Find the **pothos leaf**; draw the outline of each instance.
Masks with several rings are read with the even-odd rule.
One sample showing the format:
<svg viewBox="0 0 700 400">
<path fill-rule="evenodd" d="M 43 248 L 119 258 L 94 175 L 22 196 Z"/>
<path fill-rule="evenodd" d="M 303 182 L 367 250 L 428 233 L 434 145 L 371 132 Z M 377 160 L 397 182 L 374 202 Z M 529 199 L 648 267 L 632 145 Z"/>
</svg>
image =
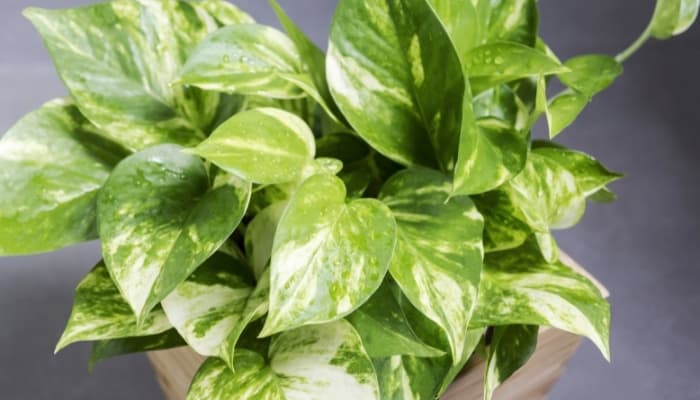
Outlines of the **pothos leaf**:
<svg viewBox="0 0 700 400">
<path fill-rule="evenodd" d="M 214 19 L 197 5 L 183 1 L 143 1 L 117 0 L 111 2 L 64 10 L 26 9 L 25 14 L 40 32 L 60 75 L 83 114 L 103 131 L 104 135 L 132 150 L 138 150 L 159 143 L 195 144 L 204 138 L 201 129 L 209 125 L 214 115 L 219 98 L 218 94 L 204 93 L 195 88 L 178 87 L 171 84 L 192 48 L 217 26 Z"/>
<path fill-rule="evenodd" d="M 475 94 L 494 86 L 530 76 L 550 75 L 568 72 L 568 68 L 564 67 L 556 60 L 537 50 L 518 43 L 510 42 L 498 42 L 483 45 L 471 50 L 464 58 L 465 67 L 468 72 L 471 88 Z"/>
<path fill-rule="evenodd" d="M 347 321 L 341 320 L 332 323 L 305 327 L 285 332 L 273 338 L 267 358 L 253 351 L 240 350 L 235 362 L 235 373 L 223 363 L 215 358 L 208 359 L 200 368 L 195 376 L 187 396 L 188 400 L 260 399 L 281 400 L 324 400 L 330 398 L 342 400 L 379 399 L 379 391 L 376 376 L 370 359 L 364 351 L 360 338 Z"/>
<path fill-rule="evenodd" d="M 137 320 L 129 306 L 123 299 L 119 291 L 112 281 L 104 263 L 100 262 L 83 278 L 77 287 L 75 292 L 73 308 L 66 327 L 56 347 L 56 352 L 75 342 L 82 341 L 90 341 L 154 335 L 167 331 L 171 326 L 162 310 L 157 308 L 142 318 L 141 323 L 137 325 Z"/>
<path fill-rule="evenodd" d="M 686 31 L 693 23 L 697 17 L 700 5 L 700 1 L 696 0 L 657 0 L 655 9 L 651 24 L 651 35 L 658 39 L 666 39 L 672 36 L 678 35 Z"/>
<path fill-rule="evenodd" d="M 590 101 L 590 97 L 571 90 L 566 90 L 552 98 L 547 105 L 546 112 L 549 134 L 549 138 L 554 138 L 565 129 L 573 123 L 578 116 L 585 108 Z"/>
<path fill-rule="evenodd" d="M 382 285 L 363 306 L 348 316 L 347 320 L 353 325 L 362 339 L 364 347 L 371 358 L 377 358 L 390 357 L 394 355 L 413 355 L 419 357 L 435 357 L 445 355 L 443 351 L 424 344 L 414 333 L 399 304 L 394 297 L 392 290 L 393 283 L 387 279 Z"/>
<path fill-rule="evenodd" d="M 385 183 L 379 197 L 391 210 L 397 222 L 397 243 L 390 267 L 390 273 L 412 304 L 444 330 L 449 341 L 452 358 L 456 363 L 463 358 L 465 349 L 466 331 L 477 294 L 483 254 L 481 235 L 483 227 L 483 219 L 467 196 L 450 197 L 451 184 L 448 178 L 438 172 L 420 168 L 401 171 Z"/>
<path fill-rule="evenodd" d="M 359 199 L 346 202 L 345 187 L 339 178 L 326 174 L 321 174 L 310 177 L 302 183 L 290 201 L 279 223 L 274 239 L 271 264 L 270 310 L 262 334 L 264 336 L 308 324 L 328 322 L 341 318 L 358 308 L 380 285 L 387 271 L 396 240 L 395 222 L 388 208 L 376 199 Z"/>
<path fill-rule="evenodd" d="M 95 136 L 96 128 L 83 117 L 74 105 L 62 100 L 56 100 L 25 116 L 3 136 L 0 142 L 0 255 L 35 253 L 52 250 L 97 238 L 95 199 L 98 191 L 108 176 L 115 160 L 121 154 L 96 151 L 90 145 Z"/>
<path fill-rule="evenodd" d="M 111 358 L 128 354 L 150 351 L 163 350 L 183 346 L 187 344 L 174 328 L 161 333 L 147 336 L 100 340 L 94 342 L 92 348 L 87 368 L 91 371 L 98 362 Z"/>
<path fill-rule="evenodd" d="M 236 114 L 217 128 L 209 138 L 194 148 L 193 152 L 205 158 L 228 172 L 255 183 L 270 184 L 288 182 L 298 179 L 310 165 L 315 153 L 314 137 L 308 125 L 294 114 L 275 108 L 258 108 Z"/>
<path fill-rule="evenodd" d="M 245 267 L 237 264 L 234 259 L 222 253 L 215 253 L 186 280 L 175 288 L 162 302 L 162 307 L 171 323 L 194 350 L 203 356 L 216 356 L 228 353 L 228 347 L 225 341 L 228 336 L 241 322 L 247 301 L 253 291 L 253 285 L 245 276 Z"/>
<path fill-rule="evenodd" d="M 614 81 L 623 71 L 622 65 L 612 57 L 606 55 L 592 54 L 588 54 L 571 58 L 563 64 L 570 69 L 570 72 L 562 73 L 557 76 L 568 87 L 584 95 L 592 96 L 600 92 L 610 86 Z"/>
<path fill-rule="evenodd" d="M 406 1 L 369 2 L 361 0 L 340 0 L 331 27 L 327 64 L 327 75 L 331 92 L 343 114 L 359 135 L 381 154 L 404 165 L 440 166 L 446 169 L 453 168 L 455 161 L 458 136 L 453 133 L 459 130 L 463 105 L 456 100 L 464 97 L 465 84 L 459 59 L 440 21 L 426 1 Z"/>
<path fill-rule="evenodd" d="M 484 228 L 483 237 L 485 252 L 499 251 L 516 248 L 523 244 L 531 234 L 531 230 L 520 213 L 518 209 L 511 201 L 507 194 L 499 189 L 475 196 L 471 196 L 477 208 L 484 218 Z"/>
<path fill-rule="evenodd" d="M 551 326 L 587 337 L 595 343 L 606 359 L 609 359 L 609 339 L 610 307 L 598 289 L 591 281 L 560 262 L 546 263 L 532 242 L 528 242 L 518 249 L 486 254 L 479 293 L 479 300 L 471 322 L 472 328 L 481 327 L 520 324 L 541 325 Z"/>
<path fill-rule="evenodd" d="M 98 197 L 98 209 L 99 231 L 106 264 L 121 293 L 140 319 L 190 275 L 197 267 L 220 247 L 237 226 L 244 214 L 250 197 L 250 184 L 223 173 L 218 174 L 212 186 L 204 164 L 199 158 L 185 153 L 176 145 L 161 145 L 150 148 L 126 158 L 114 170 Z"/>
<path fill-rule="evenodd" d="M 488 42 L 505 41 L 516 42 L 530 47 L 534 47 L 537 39 L 538 21 L 539 20 L 536 0 L 496 0 L 490 2 L 490 14 L 488 24 Z"/>
<path fill-rule="evenodd" d="M 515 372 L 525 364 L 535 350 L 537 342 L 539 327 L 535 325 L 507 325 L 503 326 L 498 326 L 494 328 L 487 354 L 484 381 L 484 400 L 492 400 L 494 390 L 499 386 Z"/>
<path fill-rule="evenodd" d="M 533 152 L 550 159 L 556 162 L 567 170 L 574 176 L 576 183 L 583 195 L 588 197 L 605 188 L 606 185 L 624 176 L 609 170 L 596 159 L 582 152 L 571 150 L 547 141 L 533 141 Z"/>
<path fill-rule="evenodd" d="M 304 93 L 297 87 L 278 75 L 283 74 L 297 74 L 302 73 L 301 59 L 293 43 L 284 34 L 273 28 L 256 24 L 238 24 L 224 27 L 212 33 L 194 50 L 182 69 L 178 82 L 187 85 L 192 85 L 212 91 L 229 92 L 246 95 L 255 95 L 283 99 L 303 97 Z"/>
<path fill-rule="evenodd" d="M 473 48 L 481 44 L 485 33 L 487 22 L 480 19 L 477 10 L 472 1 L 429 0 L 435 12 L 443 24 L 459 56 L 463 57 Z"/>
</svg>

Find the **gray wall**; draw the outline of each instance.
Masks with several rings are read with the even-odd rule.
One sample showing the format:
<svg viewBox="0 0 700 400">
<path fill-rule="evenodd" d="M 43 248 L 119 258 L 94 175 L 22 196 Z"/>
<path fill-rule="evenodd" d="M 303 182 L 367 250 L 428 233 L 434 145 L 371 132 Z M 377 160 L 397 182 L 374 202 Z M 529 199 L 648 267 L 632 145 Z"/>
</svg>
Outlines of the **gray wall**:
<svg viewBox="0 0 700 400">
<path fill-rule="evenodd" d="M 626 65 L 627 73 L 609 90 L 596 98 L 574 127 L 560 137 L 563 143 L 595 154 L 612 168 L 627 173 L 627 178 L 614 186 L 621 199 L 612 205 L 591 205 L 583 222 L 577 228 L 559 234 L 561 246 L 594 273 L 612 291 L 612 363 L 608 365 L 588 342 L 583 345 L 552 394 L 552 399 L 700 399 L 700 347 L 698 343 L 700 296 L 698 289 L 700 222 L 698 207 L 700 203 L 700 134 L 696 131 L 700 118 L 696 93 L 700 88 L 700 28 L 696 27 L 684 36 L 665 42 L 652 42 Z M 75 345 L 53 357 L 52 350 L 70 311 L 72 289 L 99 257 L 99 248 L 93 243 L 47 255 L 0 259 L 0 399 L 155 399 L 161 396 L 144 356 L 131 356 L 105 362 L 89 375 L 85 369 L 89 346 Z M 36 33 L 19 12 L 28 5 L 60 7 L 84 4 L 79 0 L 13 0 L 0 2 L 0 132 L 4 131 L 18 118 L 47 100 L 65 94 Z M 562 58 L 583 52 L 615 53 L 633 40 L 645 25 L 653 7 L 653 0 L 541 0 L 542 34 Z M 321 0 L 290 0 L 281 2 L 318 42 L 323 43 L 334 1 Z M 273 23 L 272 15 L 262 0 L 246 0 L 238 2 L 263 22 Z"/>
</svg>

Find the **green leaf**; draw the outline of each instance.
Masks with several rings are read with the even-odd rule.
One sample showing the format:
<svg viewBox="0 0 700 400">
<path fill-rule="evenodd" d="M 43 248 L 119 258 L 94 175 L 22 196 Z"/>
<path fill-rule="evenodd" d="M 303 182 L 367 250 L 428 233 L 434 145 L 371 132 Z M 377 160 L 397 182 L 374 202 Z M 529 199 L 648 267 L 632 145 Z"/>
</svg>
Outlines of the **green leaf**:
<svg viewBox="0 0 700 400">
<path fill-rule="evenodd" d="M 205 356 L 217 356 L 228 351 L 225 341 L 229 334 L 241 323 L 246 303 L 253 290 L 252 284 L 245 276 L 245 267 L 237 264 L 233 258 L 222 253 L 215 253 L 184 282 L 177 286 L 162 302 L 162 306 L 169 320 L 191 347 L 198 353 Z"/>
<path fill-rule="evenodd" d="M 557 162 L 535 152 L 531 152 L 524 170 L 518 175 L 503 186 L 503 190 L 507 193 L 511 201 L 519 210 L 525 222 L 537 232 L 542 233 L 548 233 L 550 228 L 557 229 L 567 228 L 577 223 L 585 211 L 585 197 L 577 184 L 575 176 Z"/>
<path fill-rule="evenodd" d="M 137 326 L 137 320 L 129 306 L 123 299 L 119 291 L 111 279 L 104 262 L 100 262 L 82 279 L 75 291 L 73 308 L 66 327 L 56 347 L 57 352 L 73 343 L 81 341 L 90 341 L 154 335 L 167 331 L 171 326 L 162 310 L 157 308 L 143 317 L 141 323 Z"/>
<path fill-rule="evenodd" d="M 484 228 L 483 237 L 485 252 L 489 252 L 505 250 L 519 247 L 527 240 L 531 233 L 531 230 L 520 213 L 518 208 L 512 203 L 507 193 L 501 190 L 497 190 L 471 197 L 477 208 L 484 218 Z"/>
<path fill-rule="evenodd" d="M 305 327 L 283 333 L 273 338 L 267 359 L 258 353 L 242 350 L 238 353 L 234 372 L 218 359 L 210 358 L 200 368 L 195 376 L 187 396 L 187 400 L 262 399 L 277 400 L 300 399 L 317 400 L 336 399 L 340 400 L 379 399 L 377 379 L 370 359 L 364 351 L 360 338 L 348 322 L 340 320 L 332 323 Z"/>
<path fill-rule="evenodd" d="M 388 208 L 376 199 L 359 199 L 346 202 L 346 190 L 341 180 L 333 175 L 321 174 L 310 177 L 297 189 L 279 223 L 274 239 L 271 264 L 271 281 L 270 310 L 261 336 L 266 336 L 303 325 L 321 323 L 336 320 L 352 312 L 365 302 L 380 285 L 387 271 L 396 241 L 395 222 Z"/>
<path fill-rule="evenodd" d="M 24 117 L 0 139 L 0 255 L 35 253 L 54 250 L 77 243 L 97 238 L 95 200 L 96 194 L 108 176 L 112 166 L 112 157 L 93 148 L 96 129 L 82 116 L 74 105 L 62 100 L 54 100 Z"/>
<path fill-rule="evenodd" d="M 540 51 L 524 45 L 512 42 L 500 42 L 482 45 L 471 50 L 464 58 L 465 67 L 468 72 L 471 86 L 473 93 L 479 93 L 489 88 L 525 77 L 557 74 L 568 72 L 567 68 L 563 66 L 555 59 Z"/>
<path fill-rule="evenodd" d="M 443 351 L 424 344 L 413 331 L 392 291 L 393 284 L 389 281 L 385 282 L 364 305 L 347 317 L 348 321 L 351 322 L 361 337 L 365 348 L 370 357 L 375 358 L 390 357 L 394 355 L 413 355 L 419 357 L 435 357 L 445 355 Z"/>
<path fill-rule="evenodd" d="M 488 400 L 492 399 L 494 390 L 504 382 L 521 367 L 525 364 L 535 350 L 537 342 L 539 327 L 535 325 L 506 325 L 494 327 L 493 333 L 487 355 L 484 379 L 484 399 Z"/>
<path fill-rule="evenodd" d="M 210 161 L 226 171 L 255 183 L 270 184 L 294 181 L 302 175 L 313 159 L 315 151 L 314 138 L 310 129 L 303 120 L 291 113 L 276 108 L 259 108 L 238 113 L 216 129 L 212 135 L 193 150 L 197 154 Z"/>
<path fill-rule="evenodd" d="M 280 219 L 287 206 L 287 202 L 284 201 L 273 204 L 260 211 L 247 226 L 244 240 L 245 250 L 249 263 L 258 278 L 268 265 L 271 258 L 274 236 Z"/>
<path fill-rule="evenodd" d="M 560 262 L 548 263 L 543 260 L 534 243 L 530 242 L 517 249 L 487 254 L 479 292 L 479 300 L 470 325 L 475 328 L 479 327 L 521 324 L 550 326 L 590 338 L 600 350 L 606 359 L 609 359 L 609 338 L 610 308 L 597 287 L 587 278 Z"/>
<path fill-rule="evenodd" d="M 546 110 L 548 125 L 549 135 L 550 139 L 555 137 L 575 121 L 578 116 L 590 101 L 590 97 L 567 89 L 550 100 Z"/>
<path fill-rule="evenodd" d="M 325 55 L 289 17 L 276 0 L 268 0 L 282 26 L 294 43 L 300 55 L 302 63 L 309 74 L 313 87 L 317 91 L 318 97 L 314 99 L 319 103 L 333 120 L 337 122 L 343 121 L 342 115 L 336 105 L 332 97 L 326 78 Z M 312 95 L 311 91 L 297 84 L 301 88 L 307 93 Z"/>
<path fill-rule="evenodd" d="M 192 85 L 208 90 L 235 93 L 245 95 L 254 95 L 284 99 L 297 98 L 304 95 L 297 87 L 281 77 L 280 74 L 298 74 L 302 72 L 302 64 L 293 42 L 282 33 L 273 28 L 256 24 L 239 24 L 224 27 L 212 33 L 194 50 L 182 69 L 178 83 L 186 85 Z"/>
<path fill-rule="evenodd" d="M 606 185 L 614 181 L 623 177 L 623 175 L 609 170 L 597 160 L 591 156 L 581 152 L 565 148 L 546 141 L 533 141 L 533 152 L 557 162 L 561 166 L 567 170 L 574 176 L 576 183 L 584 196 L 588 197 L 605 188 Z"/>
<path fill-rule="evenodd" d="M 225 0 L 200 0 L 195 3 L 205 10 L 216 19 L 220 26 L 239 24 L 251 24 L 255 22 L 251 16 L 232 4 Z"/>
<path fill-rule="evenodd" d="M 169 349 L 186 345 L 186 343 L 174 328 L 162 333 L 148 336 L 101 340 L 94 342 L 92 348 L 88 364 L 88 370 L 92 371 L 97 363 L 103 360 L 123 355 L 152 351 Z"/>
<path fill-rule="evenodd" d="M 450 355 L 429 358 L 410 356 L 395 356 L 373 360 L 379 380 L 382 395 L 381 399 L 390 399 L 431 400 L 439 398 L 462 370 L 483 336 L 484 329 L 470 329 L 467 333 L 465 357 L 454 364 Z M 416 309 L 404 297 L 400 297 L 402 306 L 406 315 L 418 336 L 431 346 L 449 351 L 449 345 L 443 331 L 435 324 Z"/>
<path fill-rule="evenodd" d="M 598 191 L 592 194 L 587 198 L 591 200 L 602 203 L 608 203 L 613 202 L 617 199 L 617 195 L 615 193 L 604 187 Z"/>
<path fill-rule="evenodd" d="M 486 29 L 485 25 L 487 21 L 481 21 L 477 11 L 472 1 L 433 0 L 429 0 L 436 14 L 443 24 L 453 44 L 458 55 L 462 57 L 467 54 L 469 50 L 481 44 L 484 33 Z"/>
<path fill-rule="evenodd" d="M 199 158 L 185 153 L 176 145 L 159 145 L 135 154 L 122 161 L 114 170 L 98 197 L 98 211 L 99 229 L 105 261 L 115 282 L 137 316 L 141 318 L 190 275 L 194 270 L 220 247 L 237 226 L 245 212 L 250 196 L 250 184 L 222 173 L 217 175 L 212 186 L 204 164 Z"/>
<path fill-rule="evenodd" d="M 700 0 L 657 0 L 654 14 L 652 18 L 651 27 L 651 32 L 652 36 L 658 39 L 666 39 L 672 36 L 678 35 L 684 32 L 693 24 L 697 17 L 700 4 Z"/>
<path fill-rule="evenodd" d="M 606 55 L 592 54 L 588 54 L 571 58 L 564 63 L 564 66 L 570 69 L 570 72 L 559 74 L 558 77 L 566 86 L 580 93 L 591 97 L 610 86 L 623 71 L 622 65 L 612 57 Z"/>
<path fill-rule="evenodd" d="M 117 0 L 112 2 L 62 10 L 26 9 L 25 14 L 39 31 L 60 75 L 83 114 L 103 131 L 104 135 L 132 150 L 139 150 L 155 144 L 166 143 L 192 145 L 205 138 L 201 129 L 209 125 L 214 115 L 219 98 L 217 94 L 204 93 L 195 88 L 176 87 L 171 84 L 192 48 L 217 26 L 215 21 L 195 4 L 182 1 L 155 0 L 148 1 Z"/>
<path fill-rule="evenodd" d="M 483 92 L 474 98 L 473 110 L 475 121 L 472 126 L 463 126 L 460 140 L 458 161 L 454 176 L 454 190 L 456 194 L 469 194 L 482 193 L 499 186 L 522 170 L 526 160 L 529 143 L 529 131 L 527 127 L 527 111 L 512 90 L 503 84 Z"/>
<path fill-rule="evenodd" d="M 470 199 L 466 196 L 450 197 L 451 183 L 449 179 L 436 171 L 415 168 L 403 171 L 393 176 L 383 187 L 379 198 L 390 207 L 397 222 L 397 244 L 390 266 L 390 273 L 412 304 L 444 330 L 449 341 L 452 357 L 457 363 L 464 355 L 467 328 L 476 299 L 483 255 L 482 239 L 483 219 Z"/>
<path fill-rule="evenodd" d="M 488 28 L 488 42 L 506 41 L 515 42 L 531 47 L 534 47 L 537 40 L 537 33 L 539 20 L 536 0 L 496 0 L 490 2 L 490 14 Z"/>
<path fill-rule="evenodd" d="M 454 167 L 459 136 L 454 133 L 460 129 L 465 84 L 459 59 L 451 42 L 440 21 L 426 1 L 403 1 L 369 2 L 362 0 L 340 0 L 331 25 L 327 65 L 328 84 L 339 108 L 359 135 L 381 154 L 403 165 L 441 166 L 444 170 Z"/>
</svg>

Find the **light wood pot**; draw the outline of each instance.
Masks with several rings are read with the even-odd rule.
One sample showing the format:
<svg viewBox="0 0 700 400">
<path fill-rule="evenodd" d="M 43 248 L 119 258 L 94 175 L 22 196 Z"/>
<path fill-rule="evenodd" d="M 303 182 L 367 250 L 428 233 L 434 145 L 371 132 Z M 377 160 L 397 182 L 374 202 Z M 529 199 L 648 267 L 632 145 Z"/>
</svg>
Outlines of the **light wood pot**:
<svg viewBox="0 0 700 400">
<path fill-rule="evenodd" d="M 553 385 L 563 372 L 568 361 L 575 352 L 581 341 L 581 337 L 552 328 L 544 328 L 540 330 L 536 349 L 529 361 L 500 387 L 496 390 L 494 398 L 498 400 L 523 399 L 531 400 L 544 399 Z M 184 400 L 191 380 L 204 359 L 188 347 L 150 352 L 148 356 L 155 370 L 157 378 L 163 390 L 167 400 Z M 469 363 L 443 396 L 442 400 L 480 400 L 483 396 L 483 384 L 484 360 L 474 359 Z M 605 297 L 609 295 L 606 289 L 572 259 L 562 253 L 562 261 L 574 269 L 590 278 L 598 286 Z"/>
</svg>

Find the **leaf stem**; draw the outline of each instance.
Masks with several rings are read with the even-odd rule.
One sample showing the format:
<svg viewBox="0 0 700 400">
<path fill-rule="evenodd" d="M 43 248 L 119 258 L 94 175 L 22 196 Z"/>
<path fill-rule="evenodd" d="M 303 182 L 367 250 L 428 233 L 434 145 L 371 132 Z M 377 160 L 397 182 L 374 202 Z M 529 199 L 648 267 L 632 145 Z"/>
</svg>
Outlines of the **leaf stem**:
<svg viewBox="0 0 700 400">
<path fill-rule="evenodd" d="M 648 25 L 639 37 L 630 45 L 616 56 L 615 60 L 622 64 L 625 61 L 637 51 L 641 46 L 645 44 L 647 40 L 651 37 L 652 29 L 653 17 Z"/>
</svg>

